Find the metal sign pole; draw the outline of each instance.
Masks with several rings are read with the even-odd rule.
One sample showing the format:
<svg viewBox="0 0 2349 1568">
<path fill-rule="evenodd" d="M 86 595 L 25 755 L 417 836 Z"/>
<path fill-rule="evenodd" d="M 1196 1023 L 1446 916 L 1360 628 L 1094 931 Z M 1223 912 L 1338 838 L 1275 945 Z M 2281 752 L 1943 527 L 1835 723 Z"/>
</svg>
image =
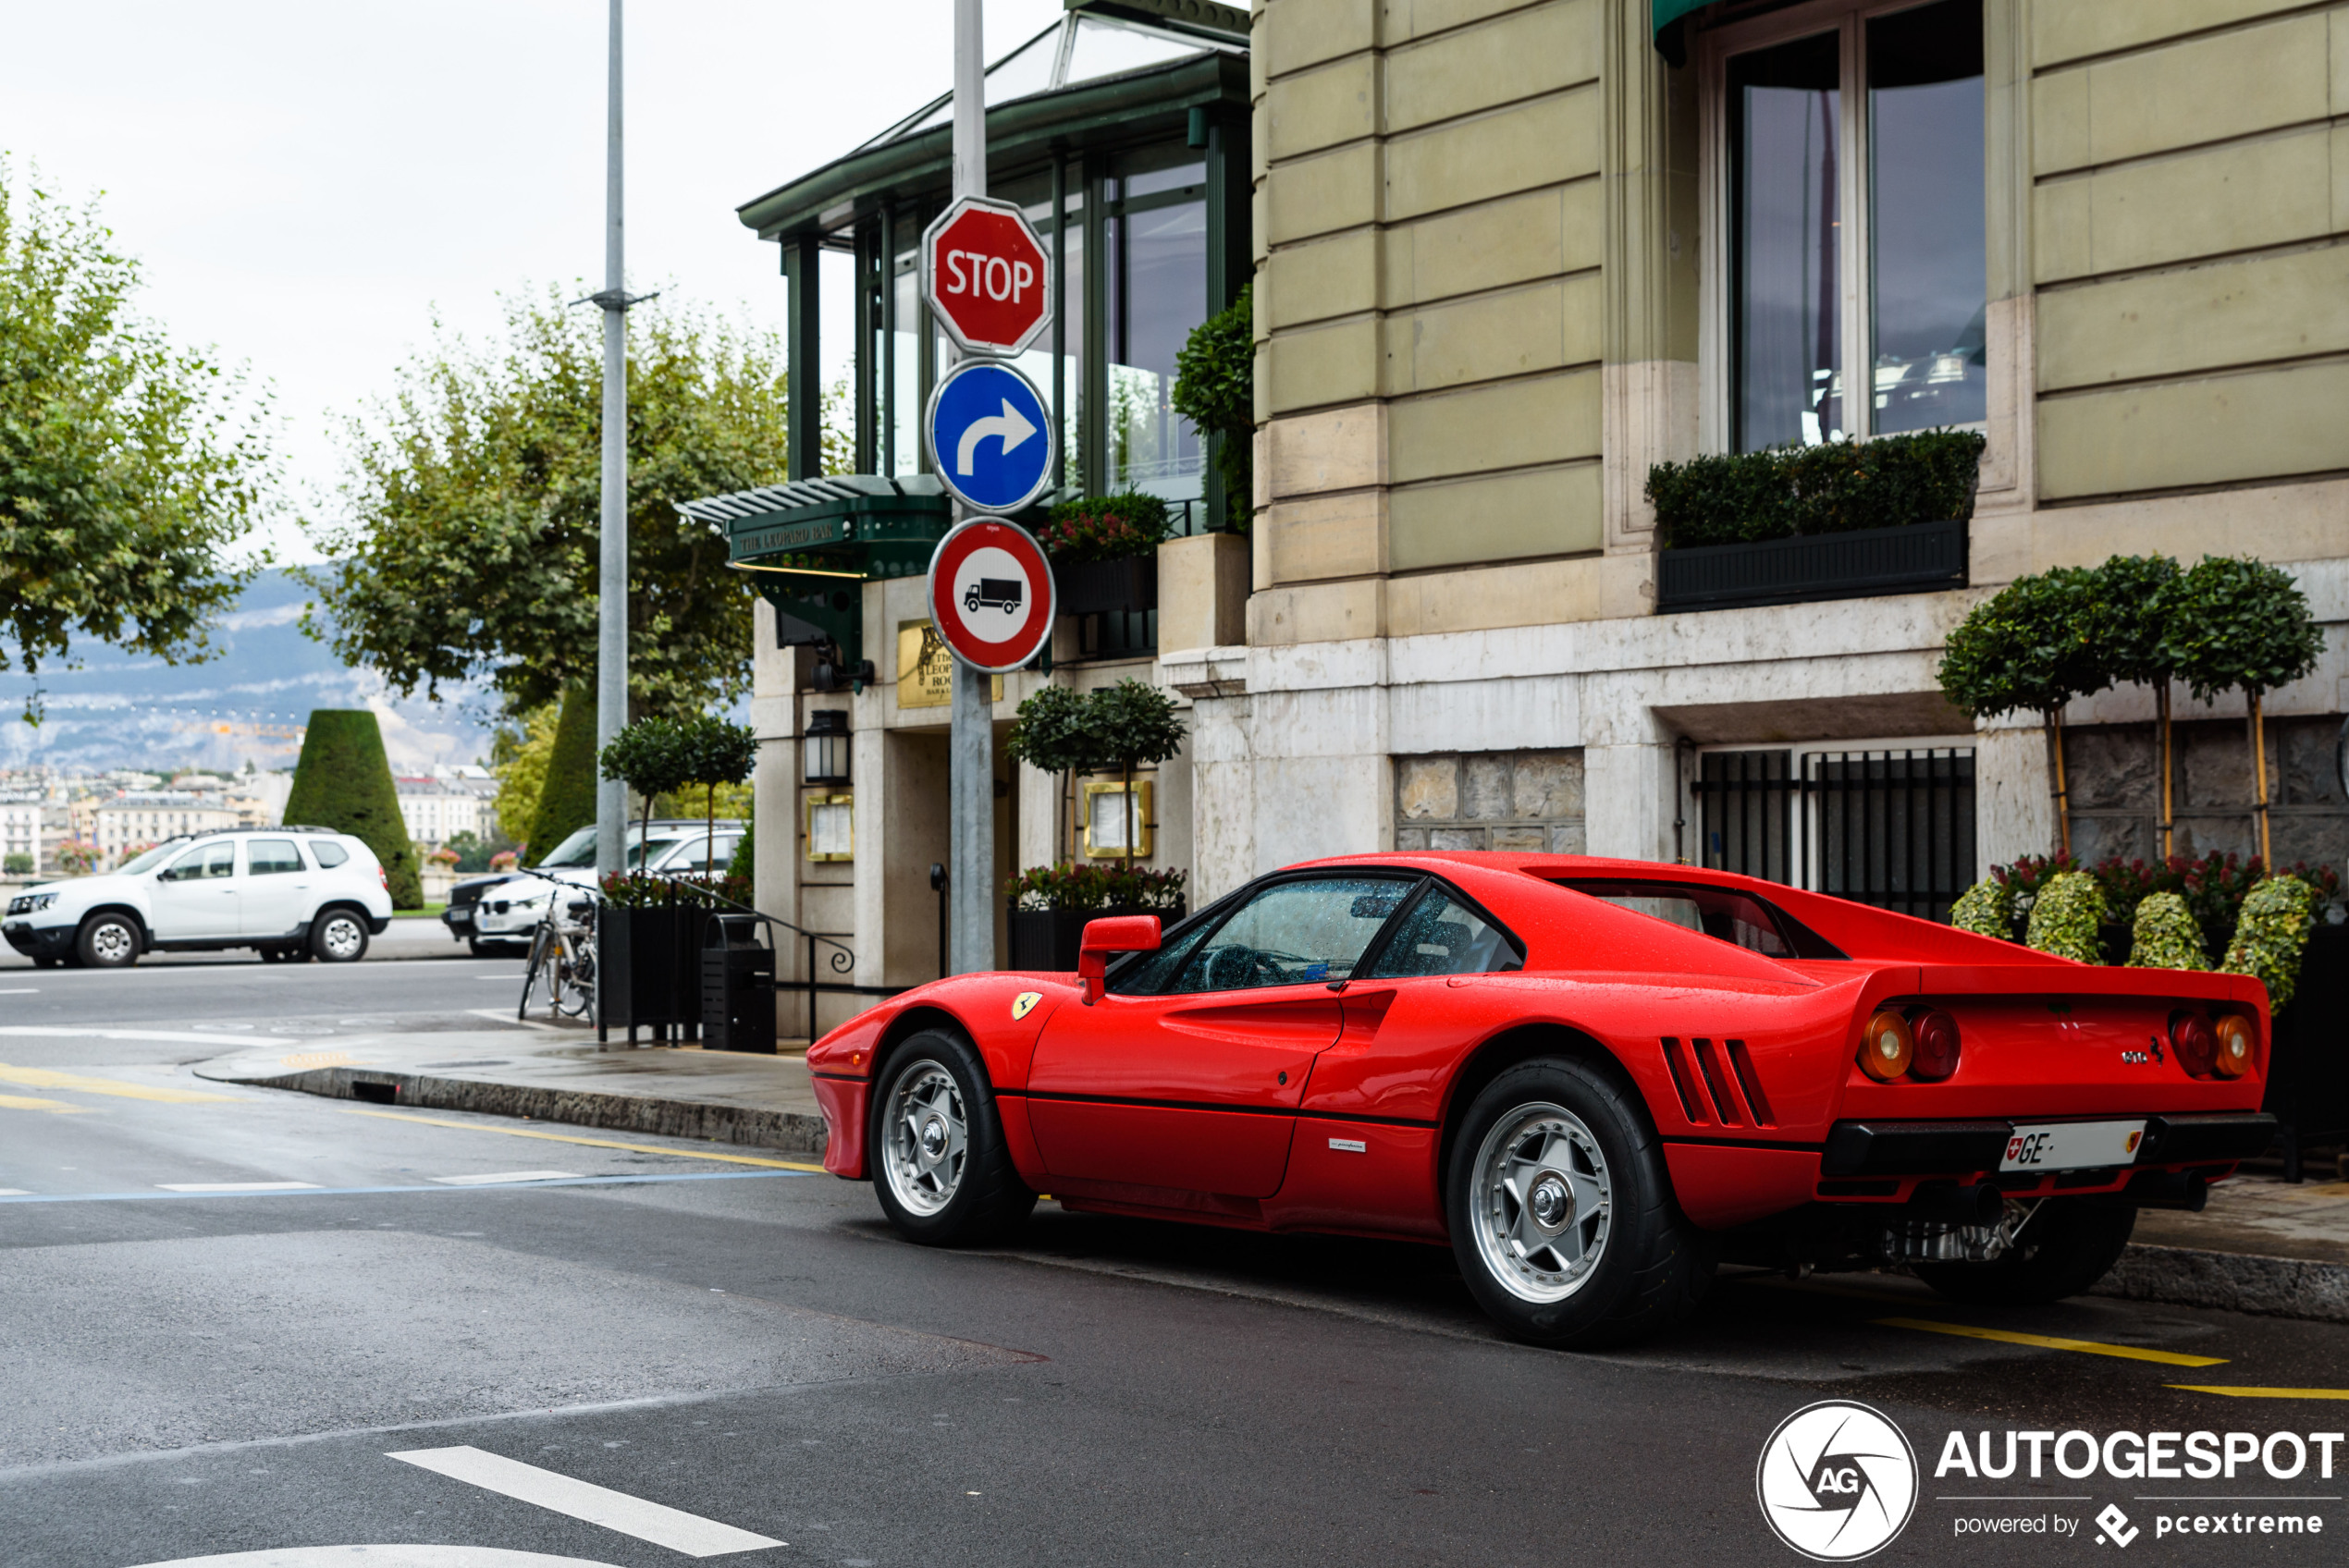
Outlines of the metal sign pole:
<svg viewBox="0 0 2349 1568">
<path fill-rule="evenodd" d="M 955 659 L 950 740 L 950 871 L 948 885 L 952 931 L 952 969 L 956 974 L 994 969 L 994 922 L 992 916 L 994 825 L 991 680 L 988 674 L 959 658 Z M 985 125 L 982 0 L 955 0 L 953 147 L 953 197 L 986 195 Z M 957 521 L 967 513 L 957 504 Z"/>
<path fill-rule="evenodd" d="M 599 754 L 627 723 L 627 410 L 623 256 L 622 120 L 622 0 L 609 0 L 606 287 L 596 301 L 602 306 L 604 351 L 601 447 L 596 747 Z M 623 870 L 627 798 L 623 780 L 597 779 L 596 866 L 603 875 Z"/>
</svg>

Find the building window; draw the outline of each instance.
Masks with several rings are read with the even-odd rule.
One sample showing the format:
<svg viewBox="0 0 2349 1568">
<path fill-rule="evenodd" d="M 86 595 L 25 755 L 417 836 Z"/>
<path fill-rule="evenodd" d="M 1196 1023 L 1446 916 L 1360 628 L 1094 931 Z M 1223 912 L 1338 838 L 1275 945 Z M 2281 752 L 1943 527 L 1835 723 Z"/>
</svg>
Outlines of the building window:
<svg viewBox="0 0 2349 1568">
<path fill-rule="evenodd" d="M 1106 186 L 1104 279 L 1108 347 L 1106 490 L 1142 489 L 1176 503 L 1199 500 L 1205 473 L 1200 434 L 1171 407 L 1177 353 L 1207 315 L 1205 168 L 1201 153 L 1178 144 L 1127 153 L 1116 160 Z"/>
<path fill-rule="evenodd" d="M 1986 418 L 1985 116 L 1982 0 L 1812 4 L 1712 33 L 1706 55 L 1714 200 L 1719 214 L 1714 341 L 1728 447 L 1741 451 L 1984 422 Z"/>
</svg>

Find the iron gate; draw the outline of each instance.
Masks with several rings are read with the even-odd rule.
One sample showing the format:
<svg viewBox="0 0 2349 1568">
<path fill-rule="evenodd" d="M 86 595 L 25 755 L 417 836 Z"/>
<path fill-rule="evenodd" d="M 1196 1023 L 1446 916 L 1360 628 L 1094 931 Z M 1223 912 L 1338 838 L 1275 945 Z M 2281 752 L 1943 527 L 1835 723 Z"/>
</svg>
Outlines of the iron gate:
<svg viewBox="0 0 2349 1568">
<path fill-rule="evenodd" d="M 1967 748 L 1835 752 L 1754 751 L 1703 753 L 1692 790 L 1698 799 L 1703 864 L 1827 893 L 1919 917 L 1946 922 L 1951 905 L 1973 878 L 1974 864 L 1974 752 Z"/>
</svg>

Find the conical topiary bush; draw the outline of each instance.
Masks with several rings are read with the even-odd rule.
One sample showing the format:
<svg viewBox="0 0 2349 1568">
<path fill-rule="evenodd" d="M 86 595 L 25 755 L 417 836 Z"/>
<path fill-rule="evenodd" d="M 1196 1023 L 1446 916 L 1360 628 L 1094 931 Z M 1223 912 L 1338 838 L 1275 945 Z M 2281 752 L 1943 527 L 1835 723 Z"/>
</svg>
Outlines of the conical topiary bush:
<svg viewBox="0 0 2349 1568">
<path fill-rule="evenodd" d="M 415 854 L 400 807 L 376 716 L 368 710 L 314 710 L 310 716 L 301 755 L 282 817 L 286 824 L 327 827 L 357 837 L 370 847 L 382 865 L 395 909 L 422 909 L 424 901 Z"/>
<path fill-rule="evenodd" d="M 596 693 L 588 687 L 574 687 L 564 694 L 535 815 L 526 839 L 531 864 L 538 864 L 572 833 L 597 820 L 597 783 Z"/>
</svg>

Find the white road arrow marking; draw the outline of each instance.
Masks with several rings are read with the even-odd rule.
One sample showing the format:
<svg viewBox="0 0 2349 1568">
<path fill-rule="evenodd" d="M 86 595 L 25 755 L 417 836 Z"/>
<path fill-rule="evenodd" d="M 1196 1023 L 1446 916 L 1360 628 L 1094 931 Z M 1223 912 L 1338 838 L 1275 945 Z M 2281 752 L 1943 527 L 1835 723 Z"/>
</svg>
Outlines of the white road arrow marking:
<svg viewBox="0 0 2349 1568">
<path fill-rule="evenodd" d="M 706 1518 L 467 1446 L 391 1452 L 387 1457 L 697 1558 L 771 1548 L 789 1544 Z"/>
<path fill-rule="evenodd" d="M 977 420 L 966 427 L 959 442 L 957 455 L 957 473 L 964 477 L 971 476 L 977 447 L 990 436 L 1001 436 L 1004 455 L 1039 432 L 1007 398 L 1002 401 L 1002 415 Z"/>
</svg>

